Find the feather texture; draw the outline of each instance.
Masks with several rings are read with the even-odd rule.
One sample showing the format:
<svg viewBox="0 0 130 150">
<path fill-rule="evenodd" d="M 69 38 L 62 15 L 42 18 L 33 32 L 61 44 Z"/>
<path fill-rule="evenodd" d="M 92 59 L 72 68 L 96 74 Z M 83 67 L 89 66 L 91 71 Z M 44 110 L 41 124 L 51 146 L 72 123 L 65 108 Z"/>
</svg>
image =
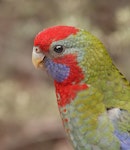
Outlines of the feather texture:
<svg viewBox="0 0 130 150">
<path fill-rule="evenodd" d="M 58 105 L 65 129 L 68 135 L 74 146 L 75 150 L 130 150 L 130 84 L 127 80 L 118 70 L 113 63 L 110 57 L 102 43 L 94 36 L 85 30 L 79 29 L 74 28 L 76 27 L 62 26 L 57 26 L 44 30 L 37 35 L 34 41 L 34 46 L 39 48 L 46 57 L 42 63 L 43 63 L 47 71 L 52 77 L 54 80 L 56 91 Z M 53 48 L 58 45 L 62 46 L 66 49 L 61 53 L 56 53 Z"/>
</svg>

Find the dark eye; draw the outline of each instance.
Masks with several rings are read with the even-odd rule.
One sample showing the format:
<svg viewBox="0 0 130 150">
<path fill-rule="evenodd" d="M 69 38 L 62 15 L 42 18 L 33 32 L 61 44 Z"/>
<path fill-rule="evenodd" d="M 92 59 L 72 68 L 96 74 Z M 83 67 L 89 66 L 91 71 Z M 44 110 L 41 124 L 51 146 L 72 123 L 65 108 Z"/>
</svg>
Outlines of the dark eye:
<svg viewBox="0 0 130 150">
<path fill-rule="evenodd" d="M 57 53 L 62 53 L 64 51 L 64 47 L 62 45 L 58 45 L 54 47 L 54 51 Z"/>
</svg>

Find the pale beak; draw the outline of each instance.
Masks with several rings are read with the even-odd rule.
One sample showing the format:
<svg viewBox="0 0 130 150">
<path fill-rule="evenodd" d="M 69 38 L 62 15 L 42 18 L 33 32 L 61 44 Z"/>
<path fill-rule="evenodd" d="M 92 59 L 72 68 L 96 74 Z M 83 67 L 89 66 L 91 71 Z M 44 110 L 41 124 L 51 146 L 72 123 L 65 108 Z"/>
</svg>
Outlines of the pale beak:
<svg viewBox="0 0 130 150">
<path fill-rule="evenodd" d="M 42 52 L 38 51 L 38 47 L 33 47 L 32 58 L 32 62 L 36 69 L 37 68 L 43 68 L 44 66 L 44 62 L 43 61 L 45 57 L 45 56 Z"/>
</svg>

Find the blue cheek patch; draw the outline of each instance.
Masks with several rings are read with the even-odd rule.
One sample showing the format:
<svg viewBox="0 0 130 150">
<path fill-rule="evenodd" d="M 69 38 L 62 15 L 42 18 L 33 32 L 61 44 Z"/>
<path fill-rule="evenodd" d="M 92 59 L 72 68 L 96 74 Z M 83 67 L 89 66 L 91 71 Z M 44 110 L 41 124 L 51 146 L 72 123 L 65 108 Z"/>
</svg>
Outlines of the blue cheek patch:
<svg viewBox="0 0 130 150">
<path fill-rule="evenodd" d="M 130 150 L 130 134 L 128 133 L 119 132 L 117 129 L 114 133 L 116 136 L 120 141 L 121 146 L 121 150 Z"/>
<path fill-rule="evenodd" d="M 67 66 L 63 64 L 59 64 L 54 62 L 47 58 L 46 58 L 45 62 L 45 66 L 47 70 L 47 71 L 53 78 L 55 80 L 58 82 L 61 82 L 68 78 L 70 72 L 70 68 Z"/>
</svg>

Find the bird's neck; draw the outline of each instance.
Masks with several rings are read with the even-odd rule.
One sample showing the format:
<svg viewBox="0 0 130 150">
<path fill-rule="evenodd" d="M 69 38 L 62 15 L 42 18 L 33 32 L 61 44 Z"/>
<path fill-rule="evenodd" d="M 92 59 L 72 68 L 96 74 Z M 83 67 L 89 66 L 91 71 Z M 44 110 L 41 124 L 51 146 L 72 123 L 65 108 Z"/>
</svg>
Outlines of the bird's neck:
<svg viewBox="0 0 130 150">
<path fill-rule="evenodd" d="M 56 93 L 58 106 L 61 107 L 67 106 L 66 105 L 71 103 L 71 101 L 73 101 L 77 95 L 79 91 L 80 91 L 84 90 L 88 88 L 88 85 L 84 83 L 80 84 L 82 83 L 75 83 L 74 85 L 74 83 L 66 85 L 60 84 L 62 83 L 55 82 Z"/>
</svg>

